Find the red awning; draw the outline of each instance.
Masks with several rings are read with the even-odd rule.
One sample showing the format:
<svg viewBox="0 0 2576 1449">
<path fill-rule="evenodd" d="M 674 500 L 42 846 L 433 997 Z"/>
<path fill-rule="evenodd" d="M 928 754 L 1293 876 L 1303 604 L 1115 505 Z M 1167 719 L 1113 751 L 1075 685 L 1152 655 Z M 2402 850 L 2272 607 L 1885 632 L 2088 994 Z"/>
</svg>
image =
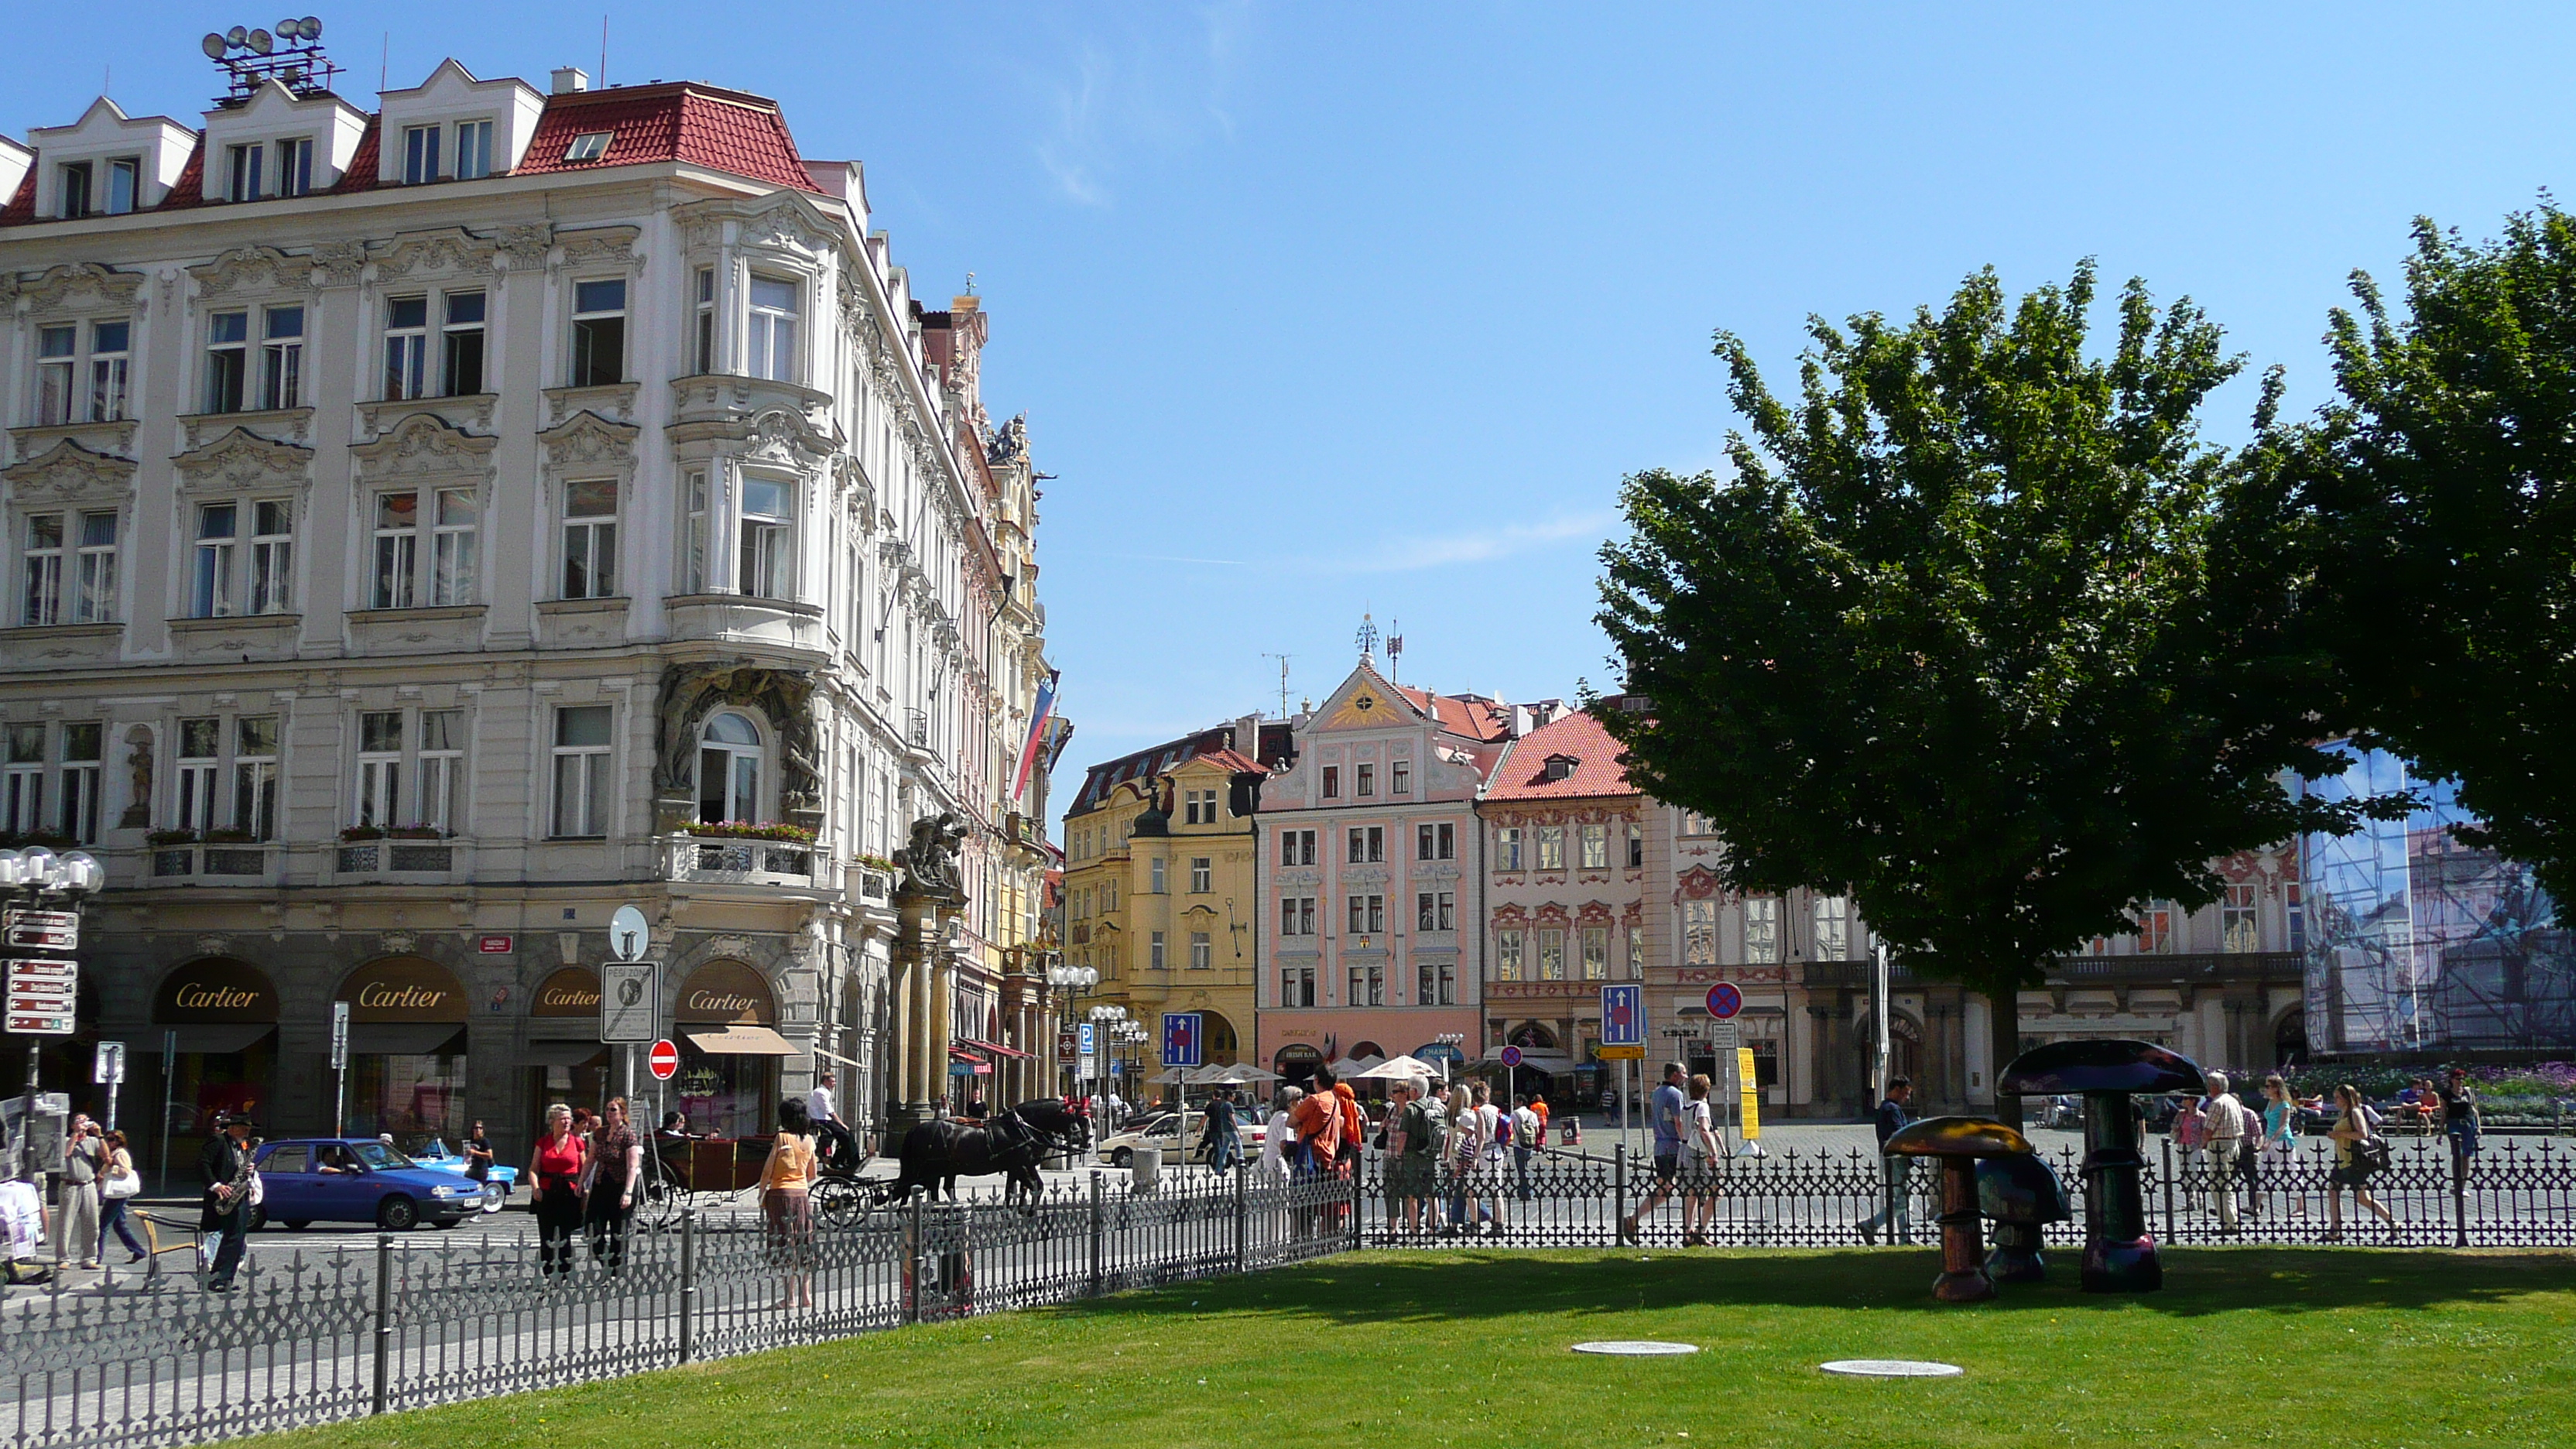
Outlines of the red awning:
<svg viewBox="0 0 2576 1449">
<path fill-rule="evenodd" d="M 959 1044 L 974 1050 L 1002 1057 L 1026 1060 L 1033 1059 L 1033 1054 L 1013 1048 L 1003 1044 L 973 1039 L 964 1039 Z"/>
</svg>

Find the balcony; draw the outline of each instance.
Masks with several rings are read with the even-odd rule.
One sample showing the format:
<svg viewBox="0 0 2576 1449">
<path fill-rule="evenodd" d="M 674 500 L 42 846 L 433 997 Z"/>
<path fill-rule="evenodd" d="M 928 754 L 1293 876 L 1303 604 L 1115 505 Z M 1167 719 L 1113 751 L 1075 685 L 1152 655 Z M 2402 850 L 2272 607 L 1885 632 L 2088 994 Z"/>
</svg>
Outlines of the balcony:
<svg viewBox="0 0 2576 1449">
<path fill-rule="evenodd" d="M 451 838 L 384 838 L 341 841 L 333 851 L 331 877 L 334 883 L 373 881 L 391 884 L 441 884 L 470 875 L 473 842 Z"/>
<path fill-rule="evenodd" d="M 135 884 L 255 885 L 276 876 L 277 842 L 190 842 L 150 846 L 148 850 L 148 878 Z"/>
<path fill-rule="evenodd" d="M 675 882 L 799 889 L 828 889 L 816 878 L 815 863 L 821 852 L 809 843 L 681 834 L 664 839 L 664 879 Z"/>
<path fill-rule="evenodd" d="M 762 644 L 829 657 L 823 608 L 819 605 L 739 594 L 696 594 L 665 597 L 673 640 L 716 640 L 725 642 Z"/>
</svg>

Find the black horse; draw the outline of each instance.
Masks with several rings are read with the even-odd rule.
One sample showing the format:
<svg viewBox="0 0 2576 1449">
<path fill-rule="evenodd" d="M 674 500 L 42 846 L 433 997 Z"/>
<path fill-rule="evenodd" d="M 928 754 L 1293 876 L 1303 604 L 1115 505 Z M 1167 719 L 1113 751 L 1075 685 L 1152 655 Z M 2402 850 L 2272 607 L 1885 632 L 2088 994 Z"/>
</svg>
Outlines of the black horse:
<svg viewBox="0 0 2576 1449">
<path fill-rule="evenodd" d="M 1044 1190 L 1037 1163 L 1051 1152 L 1079 1153 L 1089 1141 L 1084 1118 L 1054 1098 L 1039 1098 L 1019 1104 L 981 1124 L 947 1118 L 915 1125 L 901 1140 L 899 1176 L 878 1191 L 877 1204 L 905 1202 L 917 1188 L 955 1200 L 957 1177 L 1007 1174 L 1005 1201 L 1021 1200 L 1032 1210 Z"/>
</svg>

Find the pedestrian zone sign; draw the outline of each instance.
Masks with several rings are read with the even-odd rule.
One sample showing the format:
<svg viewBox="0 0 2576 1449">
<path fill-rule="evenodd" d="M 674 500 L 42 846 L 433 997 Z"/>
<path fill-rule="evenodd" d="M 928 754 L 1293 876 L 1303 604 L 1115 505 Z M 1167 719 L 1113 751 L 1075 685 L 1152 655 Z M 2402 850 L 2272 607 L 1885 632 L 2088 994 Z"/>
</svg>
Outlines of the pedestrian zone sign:
<svg viewBox="0 0 2576 1449">
<path fill-rule="evenodd" d="M 1163 1014 L 1163 1065 L 1169 1069 L 1201 1066 L 1203 1038 L 1203 1014 L 1196 1012 L 1168 1012 Z"/>
</svg>

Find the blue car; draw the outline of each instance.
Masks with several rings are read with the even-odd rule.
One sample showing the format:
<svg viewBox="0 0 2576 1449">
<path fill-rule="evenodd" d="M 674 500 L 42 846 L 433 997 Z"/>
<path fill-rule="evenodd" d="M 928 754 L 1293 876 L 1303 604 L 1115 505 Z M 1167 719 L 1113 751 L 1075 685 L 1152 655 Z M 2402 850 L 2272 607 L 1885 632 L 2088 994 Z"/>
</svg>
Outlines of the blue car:
<svg viewBox="0 0 2576 1449">
<path fill-rule="evenodd" d="M 464 1175 L 468 1169 L 467 1159 L 449 1148 L 442 1139 L 431 1137 L 418 1140 L 406 1153 L 417 1166 Z M 518 1169 L 495 1162 L 488 1167 L 485 1181 L 483 1210 L 489 1214 L 502 1211 L 515 1188 Z"/>
<path fill-rule="evenodd" d="M 417 1165 L 408 1156 L 372 1138 L 284 1139 L 266 1144 L 254 1158 L 261 1177 L 262 1202 L 251 1210 L 253 1230 L 272 1222 L 297 1230 L 314 1221 L 368 1222 L 388 1231 L 408 1231 L 422 1223 L 445 1229 L 483 1209 L 484 1189 L 455 1173 Z"/>
</svg>

